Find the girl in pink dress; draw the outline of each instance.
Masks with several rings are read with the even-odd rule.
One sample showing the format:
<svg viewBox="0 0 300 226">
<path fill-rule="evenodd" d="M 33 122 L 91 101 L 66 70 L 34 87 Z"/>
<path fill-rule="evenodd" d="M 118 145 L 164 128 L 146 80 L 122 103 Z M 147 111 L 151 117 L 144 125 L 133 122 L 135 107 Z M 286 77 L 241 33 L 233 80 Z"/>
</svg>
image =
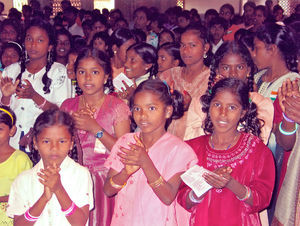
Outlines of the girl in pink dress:
<svg viewBox="0 0 300 226">
<path fill-rule="evenodd" d="M 233 78 L 226 78 L 216 83 L 208 94 L 201 97 L 204 112 L 208 113 L 205 123 L 204 131 L 208 134 L 186 142 L 194 149 L 198 157 L 198 164 L 215 173 L 207 173 L 203 176 L 206 182 L 213 187 L 200 197 L 196 196 L 193 190 L 186 186 L 181 189 L 178 196 L 178 200 L 181 205 L 192 212 L 190 223 L 192 225 L 212 225 L 216 226 L 220 225 L 225 226 L 239 225 L 248 226 L 261 225 L 258 213 L 269 205 L 274 185 L 275 175 L 275 168 L 272 153 L 258 137 L 260 133 L 260 123 L 256 116 L 256 105 L 251 101 L 249 101 L 249 89 L 247 85 L 240 80 Z M 239 124 L 243 127 L 242 131 L 237 130 Z"/>
<path fill-rule="evenodd" d="M 170 90 L 168 86 L 159 80 L 150 79 L 140 84 L 135 91 L 130 105 L 132 110 L 134 120 L 141 132 L 127 134 L 121 137 L 114 146 L 110 155 L 105 164 L 109 171 L 104 187 L 104 191 L 108 196 L 112 196 L 116 195 L 115 208 L 111 225 L 125 225 L 136 226 L 147 225 L 151 226 L 170 225 L 177 225 L 175 206 L 174 200 L 181 182 L 180 175 L 192 165 L 196 163 L 196 157 L 191 148 L 178 138 L 165 131 L 172 119 L 182 116 L 183 110 L 182 96 L 179 92 Z"/>
<path fill-rule="evenodd" d="M 91 48 L 83 51 L 77 58 L 75 65 L 76 78 L 79 86 L 83 93 L 83 95 L 68 99 L 62 104 L 61 108 L 66 111 L 70 112 L 75 120 L 78 133 L 77 147 L 81 147 L 82 151 L 82 162 L 84 166 L 88 167 L 92 175 L 94 186 L 95 209 L 90 213 L 90 225 L 110 225 L 113 208 L 113 200 L 106 197 L 103 192 L 103 185 L 108 170 L 104 167 L 104 163 L 112 147 L 119 137 L 130 131 L 130 122 L 129 118 L 130 112 L 129 107 L 115 96 L 104 94 L 112 88 L 111 75 L 111 68 L 109 60 L 104 53 Z"/>
</svg>

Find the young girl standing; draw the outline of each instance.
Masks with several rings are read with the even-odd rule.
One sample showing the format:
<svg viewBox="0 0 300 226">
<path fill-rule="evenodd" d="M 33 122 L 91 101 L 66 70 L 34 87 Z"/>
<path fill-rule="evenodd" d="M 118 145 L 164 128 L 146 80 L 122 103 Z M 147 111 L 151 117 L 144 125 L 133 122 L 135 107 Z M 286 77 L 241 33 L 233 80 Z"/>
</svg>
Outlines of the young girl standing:
<svg viewBox="0 0 300 226">
<path fill-rule="evenodd" d="M 111 225 L 130 225 L 134 226 L 141 225 L 177 225 L 174 199 L 175 199 L 181 180 L 180 177 L 181 173 L 188 169 L 191 165 L 195 163 L 195 155 L 191 149 L 183 142 L 178 138 L 166 132 L 166 129 L 172 119 L 182 116 L 183 110 L 182 97 L 179 92 L 170 90 L 168 86 L 159 80 L 148 80 L 139 85 L 135 91 L 130 104 L 132 111 L 134 120 L 141 132 L 127 134 L 120 138 L 114 146 L 110 155 L 105 164 L 109 171 L 108 175 L 105 182 L 104 191 L 108 196 L 116 195 L 116 200 L 113 218 Z"/>
<path fill-rule="evenodd" d="M 249 101 L 249 89 L 247 85 L 240 80 L 233 78 L 229 78 L 218 81 L 213 87 L 210 93 L 201 97 L 203 104 L 203 110 L 207 113 L 207 117 L 205 121 L 205 132 L 210 135 L 201 136 L 187 142 L 193 148 L 197 155 L 199 160 L 198 164 L 209 170 L 216 174 L 204 174 L 204 178 L 213 188 L 199 198 L 195 194 L 188 186 L 179 191 L 178 200 L 184 207 L 192 212 L 191 221 L 191 225 L 261 225 L 258 213 L 260 211 L 268 206 L 271 198 L 274 184 L 275 174 L 274 162 L 271 152 L 258 137 L 260 133 L 260 125 L 259 121 L 256 117 L 256 105 Z M 243 131 L 237 131 L 239 124 L 243 124 Z"/>
<path fill-rule="evenodd" d="M 32 163 L 27 154 L 19 150 L 16 150 L 9 145 L 9 140 L 15 133 L 16 129 L 15 125 L 16 119 L 15 113 L 5 106 L 0 106 L 0 132 L 1 136 L 0 141 L 0 185 L 0 225 L 13 225 L 13 220 L 7 217 L 6 213 L 6 209 L 9 195 L 10 188 L 13 181 L 17 176 L 19 174 L 23 171 L 32 168 Z"/>
<path fill-rule="evenodd" d="M 95 49 L 89 48 L 78 55 L 75 65 L 76 78 L 80 89 L 82 90 L 82 95 L 74 98 L 68 99 L 62 104 L 61 109 L 70 112 L 74 119 L 78 130 L 79 142 L 76 143 L 78 147 L 81 146 L 83 158 L 83 165 L 89 168 L 93 178 L 94 186 L 95 208 L 90 215 L 90 225 L 110 225 L 113 208 L 113 200 L 106 197 L 103 193 L 103 186 L 108 170 L 104 167 L 104 163 L 110 151 L 118 138 L 130 131 L 130 121 L 129 119 L 130 111 L 127 105 L 121 100 L 116 97 L 104 93 L 105 88 L 112 90 L 111 74 L 111 70 L 109 58 L 102 52 L 100 52 Z"/>
<path fill-rule="evenodd" d="M 88 170 L 72 160 L 67 154 L 73 149 L 74 135 L 74 129 L 75 125 L 70 115 L 57 109 L 50 109 L 39 115 L 33 127 L 33 144 L 34 152 L 38 151 L 37 157 L 41 158 L 39 162 L 30 170 L 25 171 L 16 178 L 12 185 L 9 200 L 9 206 L 7 210 L 7 215 L 14 218 L 14 225 L 66 225 L 87 225 L 89 210 L 93 208 L 92 181 Z"/>
<path fill-rule="evenodd" d="M 51 25 L 41 20 L 33 20 L 31 24 L 27 29 L 25 33 L 25 48 L 27 59 L 22 59 L 21 64 L 17 63 L 13 64 L 3 70 L 3 78 L 1 81 L 1 87 L 2 97 L 1 102 L 5 105 L 9 105 L 11 108 L 18 116 L 16 124 L 17 128 L 16 135 L 11 139 L 10 144 L 15 148 L 19 148 L 19 141 L 24 135 L 28 133 L 33 124 L 35 119 L 40 113 L 54 105 L 59 105 L 67 98 L 71 95 L 71 82 L 68 80 L 65 67 L 58 63 L 53 63 L 51 55 L 52 49 L 54 42 L 52 29 Z"/>
<path fill-rule="evenodd" d="M 173 121 L 168 131 L 184 140 L 192 138 L 186 133 L 186 129 L 190 126 L 193 130 L 193 124 L 189 122 L 190 115 L 197 117 L 197 113 L 194 108 L 190 108 L 190 104 L 194 101 L 199 102 L 199 98 L 204 94 L 207 88 L 209 73 L 209 68 L 204 63 L 206 57 L 207 59 L 207 53 L 209 49 L 209 45 L 207 41 L 207 32 L 205 28 L 201 26 L 192 26 L 187 28 L 181 36 L 180 45 L 180 54 L 185 66 L 181 67 L 175 67 L 168 70 L 161 74 L 159 78 L 166 81 L 172 88 L 172 86 L 184 95 L 185 105 L 185 113 L 183 117 L 178 120 Z M 199 135 L 191 137 L 193 138 Z"/>
</svg>

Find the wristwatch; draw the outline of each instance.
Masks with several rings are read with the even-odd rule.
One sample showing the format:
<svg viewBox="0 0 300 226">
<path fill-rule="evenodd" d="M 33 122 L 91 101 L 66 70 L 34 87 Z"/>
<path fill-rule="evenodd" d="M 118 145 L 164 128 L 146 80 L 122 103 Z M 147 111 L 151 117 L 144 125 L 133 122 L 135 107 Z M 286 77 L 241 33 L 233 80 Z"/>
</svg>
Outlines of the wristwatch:
<svg viewBox="0 0 300 226">
<path fill-rule="evenodd" d="M 95 134 L 95 137 L 100 139 L 101 138 L 102 138 L 104 134 L 104 130 L 103 129 L 99 131 Z"/>
</svg>

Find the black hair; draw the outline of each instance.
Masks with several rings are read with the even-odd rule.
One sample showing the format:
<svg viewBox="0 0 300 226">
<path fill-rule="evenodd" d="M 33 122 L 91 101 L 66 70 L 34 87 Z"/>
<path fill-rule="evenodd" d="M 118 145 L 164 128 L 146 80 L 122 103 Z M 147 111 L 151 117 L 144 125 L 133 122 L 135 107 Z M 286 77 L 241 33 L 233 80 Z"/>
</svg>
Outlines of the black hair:
<svg viewBox="0 0 300 226">
<path fill-rule="evenodd" d="M 209 24 L 209 28 L 213 27 L 215 25 L 220 25 L 224 28 L 225 32 L 228 28 L 228 23 L 224 18 L 217 16 L 219 17 L 212 18 Z"/>
<path fill-rule="evenodd" d="M 44 20 L 38 19 L 33 19 L 30 24 L 26 29 L 25 34 L 26 36 L 27 31 L 32 27 L 37 27 L 40 29 L 44 30 L 48 36 L 49 40 L 49 45 L 54 45 L 55 41 L 53 28 L 51 24 Z M 49 58 L 48 59 L 46 65 L 46 70 L 42 78 L 42 81 L 44 85 L 43 90 L 45 94 L 50 93 L 50 87 L 52 80 L 48 77 L 48 73 L 54 61 L 53 60 L 53 53 L 52 55 L 53 47 L 52 50 L 47 53 L 51 55 L 47 57 Z M 21 62 L 21 70 L 19 74 L 16 79 L 21 81 L 22 79 L 22 75 L 26 68 L 26 61 L 25 57 L 22 57 Z"/>
<path fill-rule="evenodd" d="M 5 26 L 9 26 L 14 27 L 12 28 L 16 31 L 17 35 L 16 34 L 17 40 L 9 40 L 11 41 L 15 41 L 19 42 L 20 40 L 21 28 L 16 20 L 10 19 L 6 19 L 4 20 L 0 23 L 0 33 L 2 33 L 4 29 Z"/>
<path fill-rule="evenodd" d="M 127 28 L 119 28 L 115 30 L 110 37 L 110 44 L 109 49 L 111 54 L 113 52 L 112 48 L 114 44 L 115 45 L 119 48 L 120 47 L 126 42 L 132 39 L 133 40 L 135 40 L 135 38 L 132 32 Z"/>
<path fill-rule="evenodd" d="M 148 8 L 144 6 L 142 6 L 134 10 L 133 15 L 133 17 L 135 17 L 137 12 L 142 12 L 146 15 L 146 19 L 149 20 L 151 19 L 151 16 Z"/>
<path fill-rule="evenodd" d="M 255 7 L 255 12 L 258 11 L 262 11 L 265 18 L 267 18 L 268 14 L 268 13 L 265 6 L 263 5 L 259 5 Z"/>
<path fill-rule="evenodd" d="M 249 1 L 245 3 L 243 7 L 244 11 L 247 6 L 252 8 L 255 9 L 256 5 L 254 2 Z"/>
<path fill-rule="evenodd" d="M 92 21 L 92 25 L 93 27 L 95 23 L 98 22 L 99 22 L 105 26 L 107 30 L 108 25 L 107 27 L 107 20 L 105 16 L 101 14 L 100 15 L 94 16 Z"/>
<path fill-rule="evenodd" d="M 184 64 L 181 58 L 180 53 L 180 44 L 178 43 L 173 42 L 169 42 L 164 44 L 158 48 L 158 51 L 162 49 L 166 51 L 168 54 L 174 58 L 174 60 L 178 60 L 179 62 L 179 66 L 183 66 Z"/>
<path fill-rule="evenodd" d="M 137 41 L 135 42 L 146 42 L 147 35 L 146 34 L 143 30 L 136 28 L 134 29 L 131 30 L 131 31 L 135 38 L 133 38 Z"/>
<path fill-rule="evenodd" d="M 0 61 L 2 59 L 2 55 L 3 55 L 6 49 L 10 49 L 11 48 L 15 50 L 18 54 L 19 55 L 19 59 L 21 58 L 23 50 L 22 49 L 21 45 L 17 44 L 19 43 L 9 41 L 9 42 L 3 44 L 2 48 L 1 49 Z M 4 65 L 2 61 L 1 64 L 2 62 L 2 68 L 4 68 L 8 65 Z"/>
<path fill-rule="evenodd" d="M 218 14 L 217 10 L 213 9 L 209 9 L 207 10 L 206 11 L 204 15 L 204 19 L 205 18 L 211 15 L 216 17 L 220 15 Z"/>
<path fill-rule="evenodd" d="M 257 31 L 256 33 L 256 37 L 267 45 L 275 44 L 279 50 L 285 62 L 287 67 L 290 71 L 297 72 L 298 72 L 297 67 L 297 48 L 295 36 L 290 28 L 286 26 L 282 26 L 275 23 L 266 23 L 260 27 Z"/>
<path fill-rule="evenodd" d="M 103 31 L 101 32 L 99 32 L 95 33 L 93 37 L 90 45 L 92 46 L 90 47 L 93 47 L 95 40 L 99 39 L 103 40 L 106 46 L 110 45 L 109 44 L 109 40 L 110 38 L 107 32 Z"/>
<path fill-rule="evenodd" d="M 109 75 L 108 76 L 107 82 L 104 85 L 104 87 L 108 88 L 110 92 L 113 91 L 112 76 L 112 70 L 110 60 L 108 56 L 103 52 L 98 50 L 91 47 L 87 47 L 89 48 L 84 48 L 79 54 L 75 62 L 74 66 L 75 74 L 76 74 L 79 63 L 82 59 L 88 58 L 92 58 L 97 61 L 98 64 L 102 67 L 105 74 L 105 75 Z"/>
<path fill-rule="evenodd" d="M 175 35 L 172 31 L 167 29 L 164 29 L 159 33 L 158 38 L 159 42 L 161 38 L 161 36 L 164 32 L 165 33 L 169 34 L 173 40 L 174 43 L 175 41 Z"/>
<path fill-rule="evenodd" d="M 273 13 L 274 15 L 276 11 L 282 10 L 284 12 L 283 8 L 279 5 L 278 4 L 274 6 L 273 9 Z"/>
<path fill-rule="evenodd" d="M 130 50 L 134 50 L 143 60 L 146 64 L 152 64 L 152 65 L 148 70 L 147 72 L 150 72 L 150 77 L 155 77 L 155 75 L 154 66 L 157 60 L 157 53 L 155 47 L 149 44 L 144 42 L 140 42 L 132 45 L 127 49 L 127 53 Z"/>
<path fill-rule="evenodd" d="M 234 40 L 240 42 L 241 42 L 249 49 L 254 50 L 254 36 L 255 36 L 254 32 L 248 31 L 250 30 L 242 29 L 242 28 L 235 32 L 234 36 Z"/>
<path fill-rule="evenodd" d="M 173 108 L 173 112 L 170 118 L 166 120 L 165 129 L 167 129 L 173 119 L 178 119 L 182 117 L 184 113 L 183 97 L 181 93 L 179 91 L 175 90 L 170 90 L 170 88 L 167 84 L 167 83 L 162 81 L 158 79 L 150 79 L 141 83 L 135 90 L 130 100 L 129 106 L 132 111 L 134 104 L 134 98 L 136 94 L 144 91 L 148 91 L 158 95 L 159 99 L 166 105 L 164 106 L 172 106 Z"/>
<path fill-rule="evenodd" d="M 178 19 L 179 17 L 183 17 L 187 20 L 190 20 L 191 18 L 190 11 L 186 10 L 184 10 L 178 15 Z"/>
<path fill-rule="evenodd" d="M 242 58 L 250 69 L 250 73 L 248 78 L 247 76 L 247 83 L 249 91 L 251 92 L 253 91 L 254 79 L 254 75 L 256 71 L 256 67 L 248 50 L 247 47 L 240 42 L 234 42 L 236 41 L 231 42 L 225 42 L 220 46 L 216 52 L 212 61 L 209 80 L 208 82 L 208 86 L 207 93 L 210 91 L 215 83 L 215 79 L 217 75 L 217 70 L 219 66 L 220 63 L 225 56 L 229 54 L 236 54 Z"/>
<path fill-rule="evenodd" d="M 0 107 L 0 123 L 4 123 L 5 124 L 11 129 L 16 123 L 16 116 L 14 112 L 15 111 L 12 111 L 10 107 L 2 105 Z M 9 113 L 9 114 L 7 113 L 8 111 Z"/>
<path fill-rule="evenodd" d="M 212 134 L 214 129 L 209 113 L 209 110 L 212 99 L 213 100 L 217 93 L 227 90 L 231 92 L 235 96 L 236 96 L 244 111 L 246 111 L 245 115 L 238 121 L 242 126 L 241 130 L 247 133 L 251 133 L 259 137 L 260 136 L 262 124 L 259 122 L 263 120 L 257 119 L 257 108 L 256 104 L 252 102 L 249 98 L 249 86 L 241 80 L 234 78 L 226 78 L 219 81 L 212 87 L 211 91 L 206 93 L 205 95 L 201 96 L 201 102 L 203 106 L 202 111 L 207 114 L 206 118 L 204 122 L 204 132 L 207 134 Z"/>
<path fill-rule="evenodd" d="M 74 140 L 75 132 L 75 123 L 72 117 L 69 113 L 60 110 L 56 107 L 54 107 L 50 109 L 45 111 L 38 116 L 34 124 L 32 131 L 32 139 L 30 144 L 30 148 L 31 152 L 30 152 L 29 156 L 32 161 L 34 165 L 37 164 L 40 159 L 40 154 L 39 156 L 38 150 L 34 149 L 33 139 L 37 139 L 38 135 L 46 128 L 49 128 L 56 125 L 61 125 L 67 127 L 70 134 L 73 140 Z M 76 161 L 78 161 L 78 155 L 77 151 L 75 147 L 73 147 L 73 149 L 69 152 L 69 156 Z"/>
<path fill-rule="evenodd" d="M 220 12 L 221 10 L 221 9 L 226 8 L 230 10 L 232 16 L 233 15 L 235 14 L 234 9 L 234 8 L 231 4 L 225 3 L 227 4 L 224 4 L 220 7 Z"/>
<path fill-rule="evenodd" d="M 56 61 L 56 55 L 57 55 L 56 50 L 58 38 L 61 34 L 62 35 L 68 37 L 70 44 L 70 51 L 73 47 L 73 39 L 71 33 L 67 30 L 63 28 L 62 29 L 56 30 L 55 33 L 55 41 L 54 46 L 53 57 Z"/>
</svg>

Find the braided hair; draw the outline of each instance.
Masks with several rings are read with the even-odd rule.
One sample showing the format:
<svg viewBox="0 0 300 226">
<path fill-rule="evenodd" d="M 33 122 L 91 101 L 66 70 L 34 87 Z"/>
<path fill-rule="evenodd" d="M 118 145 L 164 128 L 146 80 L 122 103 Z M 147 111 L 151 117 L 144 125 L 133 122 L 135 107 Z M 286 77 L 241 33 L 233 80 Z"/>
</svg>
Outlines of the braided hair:
<svg viewBox="0 0 300 226">
<path fill-rule="evenodd" d="M 33 19 L 30 24 L 26 29 L 25 34 L 26 36 L 27 31 L 32 27 L 38 27 L 38 28 L 43 30 L 47 33 L 49 40 L 49 45 L 54 45 L 54 34 L 53 29 L 51 24 L 43 20 L 39 19 Z M 50 87 L 52 80 L 48 77 L 48 73 L 54 61 L 52 55 L 52 50 L 48 52 L 47 60 L 46 69 L 45 73 L 43 74 L 42 81 L 44 85 L 43 90 L 45 94 L 50 93 Z M 21 70 L 16 80 L 22 80 L 22 75 L 26 68 L 26 64 L 28 60 L 30 61 L 30 59 L 27 59 L 26 52 L 25 53 L 21 58 L 21 65 L 20 63 Z"/>
<path fill-rule="evenodd" d="M 259 122 L 263 120 L 257 118 L 257 108 L 256 104 L 251 101 L 249 97 L 249 86 L 239 79 L 233 78 L 226 78 L 219 81 L 212 87 L 211 91 L 202 96 L 201 97 L 201 101 L 203 106 L 202 111 L 207 114 L 206 118 L 204 122 L 204 131 L 207 135 L 213 133 L 214 127 L 213 129 L 213 124 L 210 117 L 209 111 L 211 102 L 214 98 L 216 94 L 222 91 L 229 91 L 235 96 L 236 96 L 244 111 L 246 111 L 245 115 L 239 120 L 240 125 L 242 126 L 241 130 L 247 133 L 251 133 L 259 137 L 261 133 L 261 128 L 264 124 Z"/>
<path fill-rule="evenodd" d="M 219 48 L 216 52 L 212 61 L 209 80 L 208 83 L 208 87 L 207 92 L 212 89 L 212 87 L 216 81 L 215 80 L 215 79 L 217 75 L 217 70 L 219 66 L 220 63 L 225 56 L 229 54 L 235 54 L 239 56 L 245 61 L 247 65 L 250 69 L 250 73 L 248 77 L 247 78 L 247 84 L 250 92 L 254 91 L 253 90 L 254 82 L 254 75 L 257 69 L 252 59 L 247 47 L 243 44 L 244 43 L 234 41 L 232 42 L 224 42 Z"/>
</svg>

